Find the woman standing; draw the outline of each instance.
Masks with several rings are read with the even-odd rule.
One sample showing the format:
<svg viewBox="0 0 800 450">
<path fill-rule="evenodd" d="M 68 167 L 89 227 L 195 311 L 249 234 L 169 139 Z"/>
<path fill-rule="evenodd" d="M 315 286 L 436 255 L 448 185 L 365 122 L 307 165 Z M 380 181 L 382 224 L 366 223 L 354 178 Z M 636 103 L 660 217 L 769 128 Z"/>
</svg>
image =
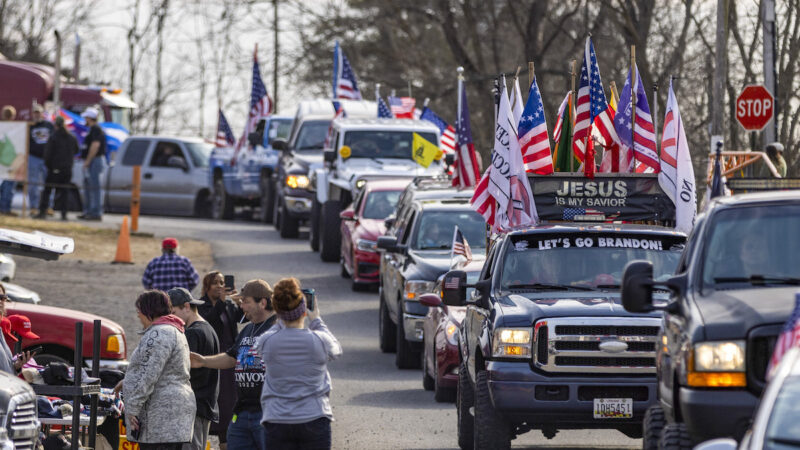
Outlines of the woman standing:
<svg viewBox="0 0 800 450">
<path fill-rule="evenodd" d="M 305 297 L 296 278 L 282 279 L 275 285 L 273 293 L 273 306 L 280 320 L 277 325 L 257 339 L 255 346 L 265 365 L 265 378 L 261 399 L 263 412 L 262 423 L 266 429 L 267 448 L 294 449 L 331 449 L 331 421 L 333 417 L 329 399 L 331 380 L 327 368 L 327 362 L 341 356 L 342 350 L 338 341 L 330 332 L 320 317 L 318 305 L 307 311 Z M 310 322 L 307 328 L 305 322 L 306 315 Z"/>
<path fill-rule="evenodd" d="M 127 371 L 122 386 L 125 404 L 125 417 L 128 439 L 139 443 L 143 450 L 181 449 L 181 444 L 191 442 L 196 405 L 190 382 L 189 346 L 183 332 L 183 321 L 170 313 L 170 300 L 163 291 L 149 290 L 139 295 L 136 301 L 137 315 L 144 329 L 140 343 L 132 353 Z"/>
</svg>

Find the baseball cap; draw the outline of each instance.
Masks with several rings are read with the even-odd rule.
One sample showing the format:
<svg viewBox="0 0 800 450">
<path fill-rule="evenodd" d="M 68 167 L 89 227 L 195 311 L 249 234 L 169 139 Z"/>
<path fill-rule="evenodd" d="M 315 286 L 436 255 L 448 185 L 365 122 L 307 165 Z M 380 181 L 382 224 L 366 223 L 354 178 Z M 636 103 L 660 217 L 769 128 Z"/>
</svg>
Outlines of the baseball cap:
<svg viewBox="0 0 800 450">
<path fill-rule="evenodd" d="M 92 107 L 88 107 L 87 109 L 82 112 L 81 117 L 85 118 L 96 119 L 98 118 L 98 111 L 96 108 Z"/>
<path fill-rule="evenodd" d="M 205 303 L 200 300 L 194 299 L 192 295 L 186 288 L 179 287 L 171 289 L 167 293 L 173 307 L 182 305 L 188 303 L 194 305 L 202 305 Z"/>
<path fill-rule="evenodd" d="M 8 339 L 16 343 L 18 340 L 11 331 L 11 322 L 7 317 L 3 317 L 0 321 L 0 327 L 4 336 Z"/>
<path fill-rule="evenodd" d="M 272 293 L 272 289 L 266 281 L 259 279 L 255 279 L 247 282 L 236 297 L 238 298 L 251 297 L 255 299 L 267 298 L 271 298 Z"/>
<path fill-rule="evenodd" d="M 165 249 L 173 249 L 177 248 L 178 244 L 178 243 L 177 239 L 170 237 L 163 239 L 162 244 L 162 248 Z"/>
<path fill-rule="evenodd" d="M 12 315 L 7 317 L 11 324 L 11 331 L 16 333 L 22 337 L 28 339 L 38 340 L 40 337 L 31 331 L 32 328 L 30 319 L 26 316 L 20 315 Z"/>
</svg>

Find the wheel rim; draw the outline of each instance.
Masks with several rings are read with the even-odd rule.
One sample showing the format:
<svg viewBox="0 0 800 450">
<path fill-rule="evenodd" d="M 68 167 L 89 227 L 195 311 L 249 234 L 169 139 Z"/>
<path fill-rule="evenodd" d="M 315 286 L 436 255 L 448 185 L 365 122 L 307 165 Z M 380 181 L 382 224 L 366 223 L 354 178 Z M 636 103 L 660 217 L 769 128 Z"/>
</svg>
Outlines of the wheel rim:
<svg viewBox="0 0 800 450">
<path fill-rule="evenodd" d="M 216 182 L 215 187 L 212 197 L 213 198 L 212 207 L 212 212 L 214 217 L 217 218 L 221 216 L 221 212 L 224 206 L 223 203 L 224 202 L 223 198 L 224 194 L 221 192 L 224 188 L 219 180 Z"/>
</svg>

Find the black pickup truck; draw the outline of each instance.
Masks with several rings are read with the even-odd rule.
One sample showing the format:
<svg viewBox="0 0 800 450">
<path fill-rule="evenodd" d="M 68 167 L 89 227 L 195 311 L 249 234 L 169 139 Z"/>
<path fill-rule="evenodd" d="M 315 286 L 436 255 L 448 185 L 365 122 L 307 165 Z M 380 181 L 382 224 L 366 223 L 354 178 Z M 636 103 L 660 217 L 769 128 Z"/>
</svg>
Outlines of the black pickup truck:
<svg viewBox="0 0 800 450">
<path fill-rule="evenodd" d="M 615 428 L 632 437 L 641 437 L 641 425 L 646 409 L 656 401 L 655 348 L 661 320 L 658 311 L 642 317 L 623 310 L 619 290 L 624 266 L 631 260 L 644 259 L 653 262 L 657 279 L 665 279 L 676 270 L 686 236 L 664 226 L 608 223 L 604 221 L 659 220 L 666 224 L 675 213 L 664 200 L 655 176 L 597 177 L 594 181 L 567 175 L 531 177 L 540 218 L 551 222 L 495 236 L 478 282 L 467 286 L 465 272 L 452 270 L 445 275 L 442 294 L 444 304 L 468 307 L 459 338 L 461 360 L 457 398 L 458 441 L 461 448 L 509 448 L 513 437 L 535 428 L 551 439 L 559 429 Z M 472 297 L 466 298 L 466 287 L 475 287 Z"/>
<path fill-rule="evenodd" d="M 708 439 L 722 437 L 741 438 L 748 426 L 765 383 L 767 369 L 774 345 L 784 323 L 790 318 L 800 279 L 800 236 L 796 232 L 800 227 L 800 191 L 790 191 L 739 195 L 714 199 L 703 216 L 699 217 L 674 275 L 666 280 L 653 279 L 651 263 L 647 261 L 633 261 L 626 268 L 623 278 L 622 300 L 625 308 L 632 312 L 664 311 L 663 330 L 659 335 L 657 348 L 658 402 L 647 411 L 644 423 L 644 449 L 683 449 Z M 652 289 L 669 289 L 672 293 L 669 303 L 661 304 L 652 302 Z"/>
</svg>

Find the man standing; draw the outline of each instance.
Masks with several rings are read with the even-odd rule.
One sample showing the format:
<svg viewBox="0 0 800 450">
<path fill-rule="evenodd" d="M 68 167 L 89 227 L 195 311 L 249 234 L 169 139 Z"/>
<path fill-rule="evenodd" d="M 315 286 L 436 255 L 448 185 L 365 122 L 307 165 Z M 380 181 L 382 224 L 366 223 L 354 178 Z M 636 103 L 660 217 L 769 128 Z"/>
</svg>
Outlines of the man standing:
<svg viewBox="0 0 800 450">
<path fill-rule="evenodd" d="M 157 289 L 165 292 L 176 287 L 182 287 L 190 291 L 199 283 L 199 275 L 188 258 L 177 254 L 178 242 L 175 238 L 165 238 L 162 242 L 162 255 L 151 260 L 146 267 L 142 280 L 143 287 L 147 290 L 152 289 Z"/>
<path fill-rule="evenodd" d="M 217 401 L 219 390 L 219 370 L 204 368 L 198 368 L 190 370 L 190 382 L 195 395 L 197 409 L 191 443 L 183 445 L 183 450 L 205 450 L 211 421 L 215 422 L 219 420 Z M 198 306 L 203 304 L 203 301 L 194 299 L 189 291 L 183 288 L 175 288 L 168 291 L 174 314 L 185 322 L 185 335 L 188 342 L 190 351 L 205 356 L 216 355 L 219 351 L 219 343 L 215 332 L 211 325 L 198 314 Z"/>
<path fill-rule="evenodd" d="M 7 177 L 0 182 L 0 214 L 10 216 L 16 216 L 17 214 L 11 211 L 11 209 L 16 182 L 13 178 L 13 174 L 9 172 Z M 0 120 L 5 121 L 11 121 L 15 120 L 16 114 L 16 109 L 10 105 L 5 105 L 0 116 Z"/>
<path fill-rule="evenodd" d="M 217 369 L 234 368 L 237 391 L 237 400 L 227 437 L 228 450 L 244 450 L 255 449 L 264 450 L 266 446 L 265 430 L 261 423 L 262 410 L 260 397 L 264 381 L 265 369 L 264 364 L 253 348 L 256 338 L 271 328 L 275 322 L 275 315 L 271 303 L 272 290 L 267 282 L 259 279 L 247 282 L 240 293 L 242 300 L 241 307 L 250 323 L 238 334 L 235 344 L 227 352 L 211 356 L 205 356 L 195 353 L 190 354 L 191 368 L 205 367 Z"/>
<path fill-rule="evenodd" d="M 43 109 L 41 105 L 35 104 L 32 111 L 32 123 L 29 129 L 28 185 L 28 197 L 30 208 L 36 208 L 40 206 L 40 194 L 47 175 L 47 170 L 45 166 L 44 157 L 45 147 L 54 130 L 53 124 L 43 118 Z M 49 207 L 49 199 L 44 209 L 40 209 L 39 213 L 45 213 Z"/>
<path fill-rule="evenodd" d="M 101 202 L 101 184 L 100 179 L 105 165 L 106 147 L 106 137 L 98 123 L 98 109 L 89 106 L 81 115 L 90 129 L 84 140 L 84 148 L 81 157 L 84 161 L 83 166 L 83 173 L 86 204 L 84 214 L 78 218 L 87 220 L 100 221 L 102 217 Z"/>
<path fill-rule="evenodd" d="M 64 117 L 58 116 L 55 120 L 55 130 L 45 146 L 44 153 L 44 163 L 47 170 L 47 176 L 45 180 L 45 187 L 38 207 L 39 211 L 36 217 L 42 219 L 46 218 L 46 212 L 50 202 L 50 196 L 55 184 L 55 208 L 61 211 L 61 219 L 66 221 L 69 201 L 69 190 L 66 186 L 71 182 L 73 161 L 78 151 L 77 139 L 64 127 Z"/>
</svg>

